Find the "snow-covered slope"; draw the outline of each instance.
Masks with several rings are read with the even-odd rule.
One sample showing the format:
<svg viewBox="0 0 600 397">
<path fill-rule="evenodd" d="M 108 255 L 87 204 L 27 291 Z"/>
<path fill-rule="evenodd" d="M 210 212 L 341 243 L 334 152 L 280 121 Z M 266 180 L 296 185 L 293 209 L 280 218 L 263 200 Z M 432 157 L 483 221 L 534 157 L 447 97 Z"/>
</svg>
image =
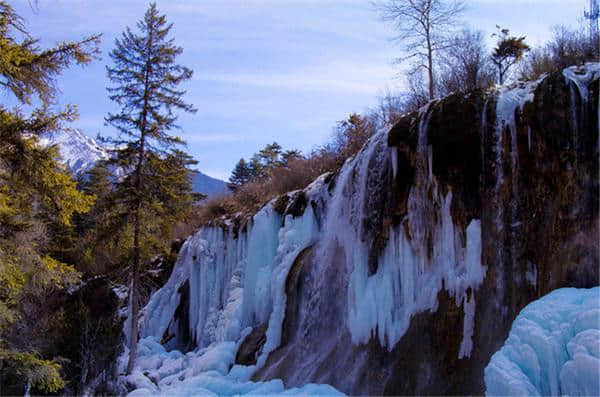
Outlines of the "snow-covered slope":
<svg viewBox="0 0 600 397">
<path fill-rule="evenodd" d="M 503 347 L 493 356 L 485 371 L 486 395 L 571 395 L 600 395 L 600 287 L 588 289 L 563 288 L 555 291 L 531 303 L 524 308 L 513 323 L 510 334 Z"/>
<path fill-rule="evenodd" d="M 93 139 L 77 129 L 70 129 L 57 131 L 43 137 L 40 141 L 43 146 L 54 145 L 58 145 L 59 151 L 63 161 L 74 174 L 78 174 L 83 173 L 92 168 L 97 161 L 106 160 L 110 157 L 107 149 L 102 146 Z"/>
</svg>

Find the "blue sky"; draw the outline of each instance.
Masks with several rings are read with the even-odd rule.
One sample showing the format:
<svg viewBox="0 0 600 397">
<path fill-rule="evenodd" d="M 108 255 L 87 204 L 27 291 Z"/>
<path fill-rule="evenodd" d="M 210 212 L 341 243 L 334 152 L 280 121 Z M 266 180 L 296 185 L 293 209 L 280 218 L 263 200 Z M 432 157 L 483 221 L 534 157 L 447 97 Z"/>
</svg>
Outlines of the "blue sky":
<svg viewBox="0 0 600 397">
<path fill-rule="evenodd" d="M 186 84 L 187 100 L 198 108 L 196 115 L 184 115 L 180 118 L 181 136 L 188 141 L 188 151 L 199 161 L 198 168 L 212 176 L 227 180 L 231 170 L 240 157 L 248 157 L 268 143 L 276 140 L 286 149 L 296 148 L 306 152 L 328 140 L 336 123 L 352 112 L 360 112 L 377 105 L 377 98 L 387 90 L 399 90 L 403 86 L 391 61 L 402 53 L 389 39 L 394 33 L 379 17 L 368 0 L 158 0 L 158 7 L 174 25 L 173 36 L 185 51 L 178 61 L 194 70 L 194 79 Z M 74 40 L 91 33 L 103 33 L 102 59 L 84 68 L 76 67 L 67 71 L 59 80 L 60 104 L 73 103 L 78 105 L 81 118 L 72 125 L 92 136 L 111 133 L 111 128 L 104 126 L 103 119 L 107 112 L 114 109 L 107 97 L 105 66 L 115 39 L 126 26 L 133 26 L 142 16 L 149 2 L 133 0 L 39 0 L 35 10 L 24 0 L 10 2 L 24 18 L 31 32 L 42 39 L 42 45 L 51 45 L 60 40 Z M 471 0 L 463 19 L 470 27 L 483 30 L 489 37 L 497 23 L 527 37 L 530 44 L 540 44 L 549 38 L 550 26 L 554 24 L 576 25 L 588 0 Z"/>
</svg>

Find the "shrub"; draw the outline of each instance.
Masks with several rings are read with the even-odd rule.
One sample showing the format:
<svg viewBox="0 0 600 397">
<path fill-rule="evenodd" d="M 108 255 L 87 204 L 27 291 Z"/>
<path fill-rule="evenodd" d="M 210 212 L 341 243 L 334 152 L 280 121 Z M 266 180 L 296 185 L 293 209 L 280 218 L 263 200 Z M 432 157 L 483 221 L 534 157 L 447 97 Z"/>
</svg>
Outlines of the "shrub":
<svg viewBox="0 0 600 397">
<path fill-rule="evenodd" d="M 553 36 L 551 41 L 544 46 L 533 49 L 522 64 L 520 76 L 522 79 L 529 80 L 538 79 L 543 73 L 550 73 L 574 65 L 579 65 L 591 61 L 598 61 L 600 57 L 600 36 L 596 35 L 591 37 L 587 34 L 584 29 L 577 30 L 573 30 L 561 25 L 552 27 Z"/>
</svg>

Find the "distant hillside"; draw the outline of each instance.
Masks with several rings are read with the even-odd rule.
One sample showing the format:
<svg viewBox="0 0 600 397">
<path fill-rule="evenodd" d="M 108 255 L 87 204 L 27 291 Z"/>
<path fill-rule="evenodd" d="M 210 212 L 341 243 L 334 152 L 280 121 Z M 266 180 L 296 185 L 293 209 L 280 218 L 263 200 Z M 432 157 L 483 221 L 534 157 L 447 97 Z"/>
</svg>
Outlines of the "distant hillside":
<svg viewBox="0 0 600 397">
<path fill-rule="evenodd" d="M 97 161 L 109 159 L 110 155 L 108 149 L 89 136 L 79 130 L 74 129 L 57 131 L 39 140 L 43 146 L 57 145 L 64 164 L 75 174 L 80 174 L 85 172 L 92 168 Z M 210 197 L 215 195 L 227 193 L 228 190 L 226 182 L 211 177 L 195 169 L 192 175 L 192 181 L 194 192 L 205 194 Z"/>
<path fill-rule="evenodd" d="M 192 182 L 194 191 L 205 194 L 210 197 L 211 196 L 219 195 L 224 194 L 230 192 L 225 181 L 211 177 L 205 174 L 200 171 L 196 170 L 192 175 Z"/>
</svg>

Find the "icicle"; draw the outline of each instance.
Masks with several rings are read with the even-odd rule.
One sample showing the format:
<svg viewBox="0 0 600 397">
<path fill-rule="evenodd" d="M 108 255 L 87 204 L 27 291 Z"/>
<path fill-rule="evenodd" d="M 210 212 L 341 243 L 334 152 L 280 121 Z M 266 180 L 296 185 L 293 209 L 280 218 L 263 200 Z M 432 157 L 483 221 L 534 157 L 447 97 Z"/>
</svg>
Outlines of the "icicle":
<svg viewBox="0 0 600 397">
<path fill-rule="evenodd" d="M 398 149 L 397 147 L 393 147 L 390 149 L 391 155 L 391 160 L 393 172 L 393 177 L 395 178 L 397 174 L 398 170 Z"/>
</svg>

